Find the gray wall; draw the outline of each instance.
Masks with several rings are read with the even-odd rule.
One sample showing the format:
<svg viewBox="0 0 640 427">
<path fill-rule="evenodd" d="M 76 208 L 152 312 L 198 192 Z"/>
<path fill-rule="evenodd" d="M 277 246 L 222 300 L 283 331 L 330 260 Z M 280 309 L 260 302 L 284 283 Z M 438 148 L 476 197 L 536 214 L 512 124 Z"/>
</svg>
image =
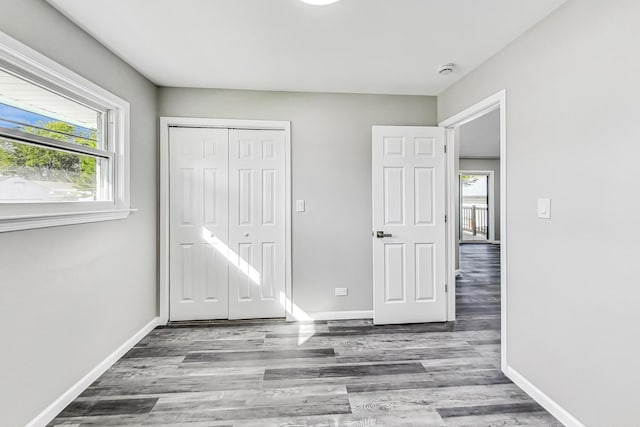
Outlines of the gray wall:
<svg viewBox="0 0 640 427">
<path fill-rule="evenodd" d="M 444 119 L 506 87 L 507 92 L 508 300 L 508 364 L 588 426 L 634 426 L 640 418 L 637 362 L 639 351 L 640 300 L 637 220 L 631 213 L 639 210 L 638 189 L 633 175 L 640 152 L 640 107 L 639 2 L 635 0 L 570 0 L 552 15 L 439 97 L 439 119 Z M 551 220 L 536 219 L 536 198 L 551 197 Z M 588 200 L 596 201 L 585 209 Z"/>
<path fill-rule="evenodd" d="M 295 304 L 307 312 L 372 309 L 371 180 L 371 125 L 434 125 L 436 121 L 436 101 L 434 97 L 298 93 L 166 88 L 160 88 L 159 93 L 159 112 L 161 116 L 183 116 L 248 119 L 285 120 L 292 121 L 292 199 L 306 199 L 306 213 L 293 213 L 292 225 L 293 273 L 293 297 Z M 345 297 L 334 297 L 334 287 L 348 287 L 349 295 Z"/>
<path fill-rule="evenodd" d="M 157 160 L 156 87 L 41 0 L 0 0 L 0 30 L 131 102 L 131 198 L 133 206 L 141 210 L 125 220 L 0 234 L 0 404 L 0 426 L 21 426 L 28 422 L 141 328 L 156 316 L 156 269 L 157 199 L 156 168 Z"/>
<path fill-rule="evenodd" d="M 495 230 L 495 240 L 500 240 L 500 159 L 476 159 L 460 158 L 459 170 L 471 170 L 494 171 L 494 204 L 492 208 L 494 215 L 494 223 L 489 225 Z"/>
</svg>

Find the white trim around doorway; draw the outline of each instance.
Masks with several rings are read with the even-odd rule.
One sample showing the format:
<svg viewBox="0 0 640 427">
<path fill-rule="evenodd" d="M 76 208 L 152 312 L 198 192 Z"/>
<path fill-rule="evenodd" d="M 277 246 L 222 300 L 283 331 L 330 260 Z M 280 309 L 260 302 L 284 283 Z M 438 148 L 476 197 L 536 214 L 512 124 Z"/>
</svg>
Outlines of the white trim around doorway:
<svg viewBox="0 0 640 427">
<path fill-rule="evenodd" d="M 286 185 L 285 189 L 286 235 L 285 240 L 286 244 L 285 291 L 285 298 L 281 298 L 285 306 L 286 320 L 291 321 L 295 320 L 292 290 L 291 199 L 291 123 L 287 121 L 274 121 L 227 119 L 174 117 L 160 117 L 160 229 L 159 260 L 160 264 L 159 281 L 159 324 L 163 325 L 168 323 L 169 319 L 169 209 L 169 131 L 170 127 L 191 127 L 241 129 L 268 130 L 281 130 L 285 132 L 285 177 Z"/>
<path fill-rule="evenodd" d="M 456 160 L 459 155 L 456 142 L 456 129 L 463 125 L 497 109 L 500 110 L 500 198 L 501 261 L 501 368 L 504 373 L 507 368 L 507 309 L 508 273 L 507 252 L 508 238 L 507 215 L 507 145 L 506 122 L 506 89 L 501 91 L 473 105 L 459 113 L 443 121 L 438 125 L 445 128 L 447 150 L 449 154 L 447 158 L 447 178 L 448 208 L 449 216 L 454 217 L 456 209 L 455 190 L 458 179 L 456 171 Z M 455 285 L 456 271 L 455 261 L 456 257 L 456 220 L 448 221 L 447 240 L 447 283 L 451 283 L 447 304 L 447 318 L 450 322 L 456 319 L 456 289 Z"/>
</svg>

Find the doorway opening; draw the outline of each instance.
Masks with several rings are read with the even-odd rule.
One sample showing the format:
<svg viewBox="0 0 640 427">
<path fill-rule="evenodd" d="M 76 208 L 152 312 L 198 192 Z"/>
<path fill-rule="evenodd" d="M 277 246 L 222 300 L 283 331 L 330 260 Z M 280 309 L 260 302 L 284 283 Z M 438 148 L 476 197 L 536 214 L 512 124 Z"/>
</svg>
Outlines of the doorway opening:
<svg viewBox="0 0 640 427">
<path fill-rule="evenodd" d="M 487 346 L 487 354 L 493 354 L 504 372 L 507 366 L 507 314 L 506 187 L 506 94 L 504 90 L 443 121 L 440 125 L 446 128 L 448 152 L 448 177 L 449 211 L 453 220 L 449 221 L 448 236 L 448 282 L 453 284 L 448 297 L 448 319 L 476 323 L 478 327 L 478 341 Z"/>
<path fill-rule="evenodd" d="M 483 343 L 477 346 L 478 351 L 485 352 L 492 363 L 499 366 L 501 293 L 500 288 L 500 246 L 489 244 L 494 241 L 494 229 L 500 229 L 493 219 L 494 203 L 499 207 L 499 198 L 494 198 L 493 183 L 494 175 L 500 175 L 500 110 L 493 110 L 460 126 L 457 133 L 458 156 L 459 210 L 456 221 L 459 228 L 458 271 L 455 286 L 457 319 L 479 324 L 478 340 Z"/>
</svg>

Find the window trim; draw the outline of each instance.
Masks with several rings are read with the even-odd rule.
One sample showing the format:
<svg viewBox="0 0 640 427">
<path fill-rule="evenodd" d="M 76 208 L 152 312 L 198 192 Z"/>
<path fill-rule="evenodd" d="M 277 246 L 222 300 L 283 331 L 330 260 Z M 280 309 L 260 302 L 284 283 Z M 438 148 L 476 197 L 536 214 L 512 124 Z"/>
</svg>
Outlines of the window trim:
<svg viewBox="0 0 640 427">
<path fill-rule="evenodd" d="M 0 134 L 10 140 L 22 143 L 32 143 L 40 147 L 56 149 L 60 149 L 65 152 L 112 160 L 114 156 L 113 152 L 109 150 L 102 150 L 79 144 L 44 137 L 37 134 L 32 134 L 12 129 L 4 129 L 0 130 Z"/>
<path fill-rule="evenodd" d="M 104 117 L 107 123 L 106 146 L 113 158 L 113 176 L 112 191 L 113 201 L 57 202 L 29 202 L 10 204 L 0 204 L 0 232 L 123 219 L 135 210 L 130 207 L 130 161 L 129 157 L 130 119 L 130 104 L 126 101 L 0 31 L 0 62 L 10 67 L 14 72 L 23 73 L 27 76 L 36 78 L 40 84 L 73 99 L 84 101 L 105 111 Z"/>
</svg>

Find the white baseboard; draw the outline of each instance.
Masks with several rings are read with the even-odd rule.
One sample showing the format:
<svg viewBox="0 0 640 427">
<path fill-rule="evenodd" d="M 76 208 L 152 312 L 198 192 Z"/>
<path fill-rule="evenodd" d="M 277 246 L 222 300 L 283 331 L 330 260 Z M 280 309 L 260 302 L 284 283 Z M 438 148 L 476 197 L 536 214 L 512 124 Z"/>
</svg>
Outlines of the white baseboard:
<svg viewBox="0 0 640 427">
<path fill-rule="evenodd" d="M 364 310 L 362 311 L 342 311 L 320 312 L 308 313 L 311 319 L 320 321 L 325 320 L 341 320 L 364 319 L 373 319 L 373 310 Z"/>
<path fill-rule="evenodd" d="M 93 369 L 59 397 L 31 421 L 25 427 L 44 427 L 52 420 L 90 385 L 152 330 L 160 324 L 158 316 L 130 338 Z"/>
<path fill-rule="evenodd" d="M 505 375 L 524 391 L 532 398 L 567 427 L 585 427 L 585 425 L 533 384 L 517 371 L 508 365 L 505 371 Z"/>
</svg>

